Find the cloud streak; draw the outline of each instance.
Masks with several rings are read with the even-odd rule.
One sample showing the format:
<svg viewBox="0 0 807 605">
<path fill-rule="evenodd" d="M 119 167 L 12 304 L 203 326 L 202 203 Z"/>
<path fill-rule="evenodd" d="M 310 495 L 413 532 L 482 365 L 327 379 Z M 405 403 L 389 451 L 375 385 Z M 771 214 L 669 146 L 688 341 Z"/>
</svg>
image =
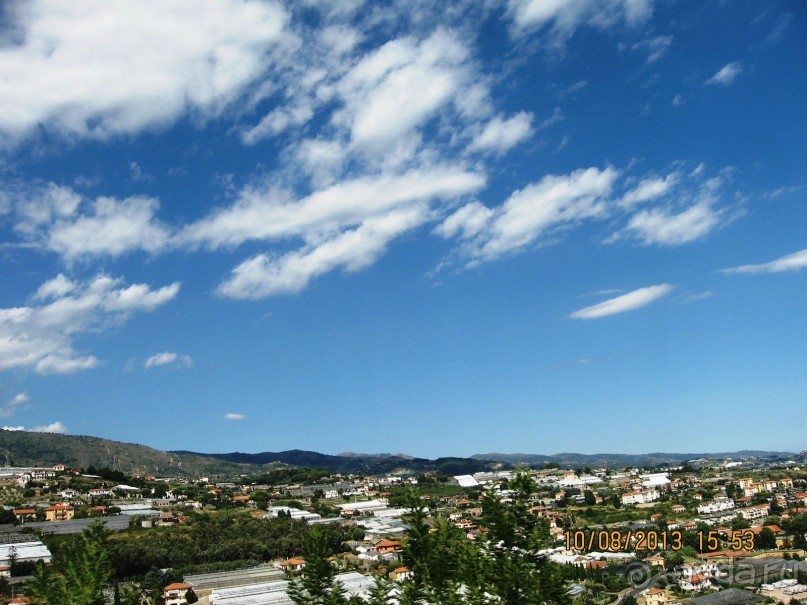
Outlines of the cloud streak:
<svg viewBox="0 0 807 605">
<path fill-rule="evenodd" d="M 807 268 L 807 248 L 772 261 L 764 263 L 742 265 L 737 267 L 725 269 L 721 272 L 728 274 L 746 274 L 769 273 L 795 272 Z"/>
<path fill-rule="evenodd" d="M 174 364 L 184 367 L 190 367 L 193 363 L 192 357 L 185 355 L 180 355 L 176 353 L 166 351 L 150 356 L 144 363 L 144 367 L 148 369 L 149 368 Z"/>
<path fill-rule="evenodd" d="M 596 319 L 626 312 L 644 307 L 662 298 L 671 292 L 675 286 L 666 283 L 638 289 L 617 297 L 612 298 L 597 304 L 580 309 L 570 314 L 570 318 L 586 320 Z"/>
<path fill-rule="evenodd" d="M 742 72 L 743 70 L 741 62 L 733 62 L 724 66 L 704 83 L 708 85 L 727 86 L 731 85 Z"/>
</svg>

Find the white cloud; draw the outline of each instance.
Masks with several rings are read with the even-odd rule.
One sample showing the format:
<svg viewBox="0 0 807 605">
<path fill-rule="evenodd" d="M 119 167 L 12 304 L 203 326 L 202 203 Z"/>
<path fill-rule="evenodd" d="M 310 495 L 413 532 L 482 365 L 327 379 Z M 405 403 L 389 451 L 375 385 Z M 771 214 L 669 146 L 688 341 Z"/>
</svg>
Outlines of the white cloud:
<svg viewBox="0 0 807 605">
<path fill-rule="evenodd" d="M 155 214 L 160 205 L 156 199 L 143 197 L 131 197 L 123 200 L 107 197 L 101 197 L 95 200 L 90 214 L 80 216 L 72 220 L 60 220 L 53 224 L 47 236 L 47 247 L 60 254 L 68 260 L 83 256 L 95 256 L 104 255 L 117 256 L 138 249 L 153 253 L 160 251 L 167 244 L 169 237 L 168 230 L 155 222 Z"/>
<path fill-rule="evenodd" d="M 481 132 L 476 136 L 468 147 L 468 151 L 491 151 L 501 154 L 505 152 L 530 136 L 533 132 L 531 124 L 533 117 L 531 113 L 520 112 L 509 119 L 505 119 L 501 116 L 497 116 L 487 124 Z"/>
<path fill-rule="evenodd" d="M 453 165 L 436 165 L 431 167 L 410 170 L 402 174 L 377 174 L 344 181 L 298 200 L 291 199 L 289 194 L 270 185 L 262 185 L 245 188 L 234 205 L 186 227 L 179 235 L 178 241 L 190 245 L 204 245 L 213 249 L 225 246 L 236 246 L 248 241 L 275 240 L 299 237 L 312 241 L 331 236 L 347 228 L 360 224 L 367 219 L 413 204 L 435 199 L 450 200 L 480 189 L 485 183 L 484 175 Z"/>
<path fill-rule="evenodd" d="M 722 67 L 722 68 L 704 83 L 707 85 L 712 85 L 727 86 L 733 83 L 743 70 L 742 66 L 740 62 L 732 62 Z"/>
<path fill-rule="evenodd" d="M 646 245 L 676 246 L 698 240 L 740 215 L 740 211 L 730 212 L 728 207 L 717 208 L 720 192 L 730 175 L 730 169 L 722 170 L 719 176 L 703 180 L 704 166 L 700 165 L 687 176 L 679 169 L 662 178 L 656 177 L 646 178 L 624 195 L 619 204 L 623 209 L 630 210 L 635 204 L 664 199 L 652 208 L 645 208 L 633 214 L 624 228 L 605 239 L 606 243 L 611 243 L 624 239 L 635 239 Z"/>
<path fill-rule="evenodd" d="M 130 177 L 132 181 L 139 182 L 154 182 L 154 177 L 144 172 L 142 168 L 139 163 L 134 161 L 129 161 L 128 165 L 130 172 Z"/>
<path fill-rule="evenodd" d="M 492 260 L 506 253 L 518 250 L 534 243 L 561 227 L 569 227 L 585 219 L 605 216 L 607 198 L 619 173 L 614 169 L 609 167 L 602 170 L 595 168 L 581 169 L 566 175 L 548 175 L 539 181 L 513 193 L 502 205 L 485 212 L 476 201 L 470 208 L 461 209 L 446 219 L 435 231 L 446 238 L 460 233 L 476 235 L 460 246 L 460 254 L 474 261 Z"/>
<path fill-rule="evenodd" d="M 50 433 L 67 434 L 68 430 L 66 426 L 58 420 L 53 423 L 46 425 L 37 426 L 27 429 L 23 426 L 3 426 L 1 430 L 14 431 L 20 431 L 37 432 Z"/>
<path fill-rule="evenodd" d="M 608 29 L 622 22 L 634 27 L 644 22 L 652 15 L 653 0 L 508 0 L 508 13 L 512 19 L 515 32 L 522 33 L 547 27 L 550 28 L 554 44 L 560 44 L 571 38 L 577 28 L 584 24 L 601 29 Z"/>
<path fill-rule="evenodd" d="M 571 313 L 570 318 L 589 320 L 604 317 L 637 309 L 646 306 L 667 295 L 675 287 L 668 284 L 660 284 L 635 290 L 626 294 L 604 301 L 595 305 L 583 308 Z"/>
<path fill-rule="evenodd" d="M 297 150 L 296 155 L 306 173 L 311 176 L 311 181 L 314 187 L 320 189 L 333 185 L 346 159 L 346 146 L 339 141 L 316 139 L 301 142 Z"/>
<path fill-rule="evenodd" d="M 192 357 L 185 355 L 180 355 L 174 352 L 169 352 L 165 351 L 151 356 L 143 363 L 145 368 L 174 364 L 184 367 L 190 367 L 193 363 Z"/>
<path fill-rule="evenodd" d="M 15 230 L 29 243 L 56 252 L 68 261 L 94 256 L 117 256 L 137 250 L 156 253 L 162 250 L 169 242 L 171 232 L 156 219 L 159 201 L 151 197 L 134 196 L 119 200 L 115 198 L 102 196 L 94 200 L 86 199 L 68 187 L 49 183 L 45 185 L 34 184 L 24 187 L 14 187 L 9 195 L 16 212 Z"/>
<path fill-rule="evenodd" d="M 61 298 L 73 291 L 76 287 L 75 283 L 68 279 L 65 275 L 60 273 L 54 278 L 42 284 L 33 297 L 38 300 L 55 299 Z"/>
<path fill-rule="evenodd" d="M 37 426 L 27 430 L 30 432 L 54 433 L 59 434 L 67 434 L 68 430 L 66 426 L 58 420 L 50 424 Z"/>
<path fill-rule="evenodd" d="M 274 109 L 260 120 L 257 125 L 244 131 L 241 135 L 242 142 L 247 145 L 253 145 L 267 138 L 278 135 L 288 129 L 301 126 L 309 121 L 314 115 L 313 107 L 308 103 L 299 101 L 298 104 Z"/>
<path fill-rule="evenodd" d="M 339 83 L 336 89 L 345 107 L 334 115 L 335 125 L 348 126 L 352 145 L 367 154 L 378 154 L 390 150 L 430 119 L 443 107 L 455 99 L 469 80 L 470 72 L 466 64 L 469 57 L 468 51 L 452 33 L 440 29 L 419 43 L 407 37 L 391 41 L 364 57 Z"/>
<path fill-rule="evenodd" d="M 39 304 L 22 307 L 0 309 L 0 371 L 15 368 L 31 368 L 41 374 L 58 373 L 70 373 L 95 367 L 100 362 L 95 356 L 77 352 L 73 348 L 72 341 L 75 335 L 103 329 L 126 321 L 133 311 L 151 311 L 174 298 L 181 285 L 176 283 L 154 290 L 145 284 L 123 285 L 122 280 L 100 275 L 85 283 L 73 283 L 60 275 L 39 287 L 35 300 L 42 300 Z"/>
<path fill-rule="evenodd" d="M 228 413 L 224 415 L 227 420 L 236 421 L 245 420 L 246 416 L 240 413 Z"/>
<path fill-rule="evenodd" d="M 631 48 L 634 51 L 646 52 L 647 56 L 646 63 L 652 63 L 660 59 L 669 49 L 672 43 L 673 36 L 658 36 L 634 44 Z"/>
<path fill-rule="evenodd" d="M 676 212 L 663 208 L 657 208 L 640 211 L 631 218 L 626 228 L 627 232 L 638 238 L 646 245 L 655 244 L 673 246 L 691 242 L 700 239 L 717 227 L 723 212 L 714 209 L 709 201 L 701 201 L 685 210 Z"/>
<path fill-rule="evenodd" d="M 242 299 L 257 299 L 273 295 L 299 292 L 308 285 L 313 278 L 340 267 L 349 272 L 360 270 L 375 262 L 392 240 L 424 222 L 428 216 L 428 207 L 424 204 L 419 204 L 366 219 L 355 229 L 342 232 L 325 240 L 279 257 L 273 257 L 263 254 L 250 258 L 234 269 L 230 278 L 219 286 L 218 291 L 223 296 Z"/>
<path fill-rule="evenodd" d="M 562 111 L 559 107 L 555 107 L 552 116 L 543 120 L 539 126 L 537 130 L 543 130 L 555 125 L 559 123 L 565 119 L 564 113 Z"/>
<path fill-rule="evenodd" d="M 132 4 L 41 0 L 8 4 L 6 12 L 7 23 L 13 27 L 15 43 L 3 45 L 0 51 L 0 131 L 9 143 L 30 135 L 40 126 L 63 135 L 101 138 L 170 123 L 190 109 L 201 117 L 217 116 L 265 71 L 267 55 L 284 37 L 287 15 L 279 3 L 231 0 L 210 0 L 200 4 L 174 0 L 143 0 Z"/>
<path fill-rule="evenodd" d="M 471 238 L 479 234 L 486 225 L 495 212 L 479 202 L 471 202 L 460 208 L 449 216 L 434 230 L 435 234 L 439 235 L 447 239 L 459 236 L 464 239 Z"/>
<path fill-rule="evenodd" d="M 673 172 L 663 178 L 654 177 L 641 180 L 636 187 L 626 193 L 619 202 L 619 205 L 625 208 L 629 208 L 636 204 L 654 200 L 664 196 L 676 185 L 680 178 L 679 172 Z"/>
<path fill-rule="evenodd" d="M 677 107 L 681 106 L 683 102 L 683 99 L 681 94 L 676 94 L 673 98 L 672 103 L 671 101 L 672 106 Z"/>
<path fill-rule="evenodd" d="M 769 262 L 757 264 L 749 264 L 723 270 L 724 273 L 733 274 L 775 273 L 798 271 L 807 268 L 807 248 L 799 251 Z"/>
<path fill-rule="evenodd" d="M 25 393 L 18 393 L 9 403 L 9 405 L 16 406 L 26 402 L 31 398 Z"/>
<path fill-rule="evenodd" d="M 4 405 L 0 406 L 0 417 L 7 418 L 13 415 L 17 410 L 19 406 L 29 401 L 30 397 L 25 393 L 18 393 Z"/>
<path fill-rule="evenodd" d="M 69 187 L 59 186 L 54 183 L 49 183 L 43 186 L 7 188 L 6 194 L 15 208 L 17 216 L 17 223 L 14 229 L 23 234 L 33 234 L 44 225 L 48 225 L 57 220 L 62 220 L 74 215 L 82 202 L 82 197 Z"/>
</svg>

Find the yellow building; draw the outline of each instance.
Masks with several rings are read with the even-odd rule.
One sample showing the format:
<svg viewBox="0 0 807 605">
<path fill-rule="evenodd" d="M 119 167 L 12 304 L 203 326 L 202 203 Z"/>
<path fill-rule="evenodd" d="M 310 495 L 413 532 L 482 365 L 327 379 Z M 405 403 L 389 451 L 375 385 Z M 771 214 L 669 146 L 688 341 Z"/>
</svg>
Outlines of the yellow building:
<svg viewBox="0 0 807 605">
<path fill-rule="evenodd" d="M 74 517 L 74 511 L 73 507 L 69 505 L 58 504 L 45 509 L 46 521 L 60 521 L 69 520 Z"/>
</svg>

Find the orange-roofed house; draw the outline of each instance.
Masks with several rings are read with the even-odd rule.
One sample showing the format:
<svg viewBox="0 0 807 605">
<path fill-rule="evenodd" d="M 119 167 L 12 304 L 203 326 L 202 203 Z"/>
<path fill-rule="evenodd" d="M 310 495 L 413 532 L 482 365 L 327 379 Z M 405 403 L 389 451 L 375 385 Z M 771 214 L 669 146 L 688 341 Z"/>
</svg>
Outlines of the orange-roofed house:
<svg viewBox="0 0 807 605">
<path fill-rule="evenodd" d="M 688 577 L 683 577 L 679 582 L 679 586 L 683 591 L 695 592 L 711 588 L 712 584 L 709 576 L 699 574 Z"/>
<path fill-rule="evenodd" d="M 46 521 L 64 521 L 73 519 L 75 512 L 74 508 L 71 505 L 57 504 L 45 509 Z"/>
<path fill-rule="evenodd" d="M 187 605 L 187 600 L 186 596 L 188 592 L 192 587 L 190 584 L 184 583 L 172 583 L 165 587 L 163 591 L 163 598 L 166 605 Z"/>
<path fill-rule="evenodd" d="M 306 563 L 304 558 L 300 557 L 294 557 L 276 564 L 276 568 L 280 569 L 290 576 L 304 569 Z"/>
<path fill-rule="evenodd" d="M 13 512 L 17 519 L 22 523 L 29 521 L 36 521 L 36 510 L 29 508 L 22 508 L 20 509 L 14 509 Z"/>
<path fill-rule="evenodd" d="M 381 554 L 392 553 L 397 552 L 400 548 L 400 542 L 395 540 L 382 540 L 375 544 L 375 549 Z"/>
<path fill-rule="evenodd" d="M 660 588 L 652 587 L 644 592 L 636 601 L 645 605 L 664 605 L 668 603 L 672 600 L 669 594 Z"/>
</svg>

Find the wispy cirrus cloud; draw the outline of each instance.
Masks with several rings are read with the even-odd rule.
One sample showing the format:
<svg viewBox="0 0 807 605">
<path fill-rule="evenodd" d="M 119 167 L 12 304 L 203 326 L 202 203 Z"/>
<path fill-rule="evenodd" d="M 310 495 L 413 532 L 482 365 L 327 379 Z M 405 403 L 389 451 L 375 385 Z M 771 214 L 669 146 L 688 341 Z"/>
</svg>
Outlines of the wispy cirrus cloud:
<svg viewBox="0 0 807 605">
<path fill-rule="evenodd" d="M 191 357 L 187 355 L 181 355 L 177 353 L 165 351 L 148 357 L 144 363 L 144 367 L 147 369 L 154 367 L 169 365 L 173 364 L 182 367 L 189 367 L 193 365 L 193 361 Z"/>
<path fill-rule="evenodd" d="M 644 307 L 664 297 L 675 288 L 669 284 L 661 284 L 638 289 L 591 306 L 585 307 L 570 314 L 570 318 L 587 320 L 600 318 L 622 313 Z"/>
<path fill-rule="evenodd" d="M 647 39 L 632 45 L 631 50 L 647 54 L 646 63 L 650 64 L 657 61 L 666 54 L 672 44 L 673 36 L 662 36 Z"/>
<path fill-rule="evenodd" d="M 741 62 L 731 62 L 724 66 L 704 83 L 707 85 L 727 86 L 731 85 L 742 72 L 743 68 Z"/>
<path fill-rule="evenodd" d="M 653 0 L 612 0 L 572 1 L 564 2 L 541 0 L 509 0 L 507 4 L 515 33 L 520 34 L 545 28 L 550 30 L 552 42 L 556 45 L 564 43 L 573 35 L 577 28 L 584 25 L 604 29 L 609 29 L 622 23 L 634 26 L 641 24 L 653 14 Z"/>
<path fill-rule="evenodd" d="M 239 413 L 231 413 L 233 412 L 225 414 L 225 419 L 227 420 L 234 421 L 238 421 L 243 420 L 247 417 L 243 414 Z"/>
<path fill-rule="evenodd" d="M 769 273 L 795 272 L 807 268 L 807 248 L 799 251 L 769 262 L 754 264 L 748 264 L 722 270 L 723 273 L 730 274 L 746 274 Z"/>
<path fill-rule="evenodd" d="M 678 246 L 699 240 L 741 215 L 743 211 L 721 206 L 722 192 L 730 178 L 731 170 L 723 170 L 718 176 L 704 179 L 704 167 L 700 166 L 687 175 L 679 168 L 664 177 L 654 177 L 642 180 L 624 195 L 618 204 L 632 213 L 625 226 L 608 237 L 604 242 L 612 243 L 622 240 L 633 240 L 645 245 Z M 639 210 L 633 212 L 633 206 L 642 206 Z M 654 202 L 650 207 L 646 207 L 646 202 Z"/>
</svg>

